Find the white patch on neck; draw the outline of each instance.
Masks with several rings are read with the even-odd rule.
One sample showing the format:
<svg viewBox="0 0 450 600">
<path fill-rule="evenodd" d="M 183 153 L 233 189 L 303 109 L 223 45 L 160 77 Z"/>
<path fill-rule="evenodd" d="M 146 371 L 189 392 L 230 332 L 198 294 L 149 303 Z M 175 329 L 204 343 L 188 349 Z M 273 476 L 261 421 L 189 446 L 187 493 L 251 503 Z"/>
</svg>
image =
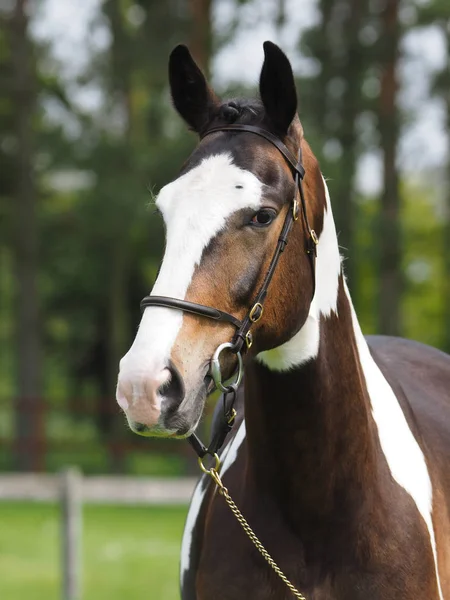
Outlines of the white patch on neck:
<svg viewBox="0 0 450 600">
<path fill-rule="evenodd" d="M 182 586 L 184 577 L 190 566 L 190 557 L 191 553 L 193 532 L 199 516 L 206 492 L 208 488 L 209 482 L 205 482 L 206 475 L 203 475 L 197 485 L 194 492 L 190 505 L 183 535 L 181 554 L 180 574 L 181 584 Z M 222 467 L 220 472 L 221 478 L 237 459 L 238 452 L 246 436 L 246 432 L 245 421 L 243 421 L 232 440 L 227 444 L 222 453 L 221 458 Z"/>
<path fill-rule="evenodd" d="M 339 277 L 341 273 L 341 261 L 329 194 L 325 180 L 323 180 L 326 197 L 326 208 L 324 215 L 323 227 L 317 248 L 316 273 L 316 288 L 315 293 L 306 322 L 297 334 L 287 342 L 280 346 L 268 351 L 261 352 L 257 358 L 271 370 L 284 371 L 294 368 L 317 356 L 319 348 L 320 330 L 320 316 L 329 316 L 333 312 L 337 313 L 337 301 L 339 285 Z"/>
<path fill-rule="evenodd" d="M 353 326 L 361 364 L 382 449 L 393 478 L 413 499 L 427 527 L 435 563 L 437 583 L 440 600 L 443 598 L 439 576 L 435 537 L 432 520 L 432 485 L 424 456 L 409 426 L 402 410 L 392 389 L 372 357 L 359 325 L 345 281 L 345 289 L 351 309 Z M 324 225 L 319 241 L 316 268 L 316 291 L 306 323 L 294 337 L 280 347 L 259 354 L 258 358 L 272 370 L 283 371 L 300 365 L 318 354 L 320 335 L 319 325 L 321 316 L 328 316 L 333 312 L 337 313 L 337 299 L 341 269 L 341 265 L 336 234 L 327 186 L 324 181 L 327 201 L 327 209 L 324 216 Z"/>
<path fill-rule="evenodd" d="M 204 479 L 208 476 L 203 475 L 197 484 L 191 500 L 187 517 L 183 534 L 181 549 L 180 570 L 180 581 L 182 587 L 184 577 L 190 566 L 192 542 L 193 532 L 197 522 L 209 484 L 209 476 L 207 481 Z"/>
<path fill-rule="evenodd" d="M 245 420 L 243 420 L 235 436 L 228 445 L 226 449 L 226 454 L 224 452 L 221 458 L 222 465 L 220 471 L 221 478 L 225 473 L 237 459 L 238 453 L 239 450 L 246 437 L 246 429 Z"/>
<path fill-rule="evenodd" d="M 411 496 L 426 524 L 429 534 L 432 551 L 434 556 L 439 597 L 443 600 L 439 576 L 435 537 L 432 520 L 433 493 L 431 481 L 424 456 L 410 428 L 398 401 L 392 389 L 372 357 L 366 341 L 362 333 L 350 296 L 346 283 L 345 289 L 351 309 L 353 326 L 360 360 L 372 408 L 372 412 L 378 431 L 381 447 L 386 459 L 393 478 Z"/>
<path fill-rule="evenodd" d="M 235 212 L 244 208 L 258 209 L 261 205 L 263 184 L 255 175 L 234 165 L 230 154 L 221 154 L 206 158 L 196 167 L 162 189 L 156 202 L 164 217 L 167 230 L 166 251 L 160 272 L 151 294 L 184 299 L 195 269 L 200 262 L 203 251 L 214 237 L 226 226 L 228 218 Z M 127 375 L 142 381 L 145 374 L 159 373 L 166 365 L 183 320 L 183 312 L 161 307 L 147 307 L 144 312 L 137 335 L 132 346 L 121 362 L 121 371 L 127 371 Z"/>
</svg>

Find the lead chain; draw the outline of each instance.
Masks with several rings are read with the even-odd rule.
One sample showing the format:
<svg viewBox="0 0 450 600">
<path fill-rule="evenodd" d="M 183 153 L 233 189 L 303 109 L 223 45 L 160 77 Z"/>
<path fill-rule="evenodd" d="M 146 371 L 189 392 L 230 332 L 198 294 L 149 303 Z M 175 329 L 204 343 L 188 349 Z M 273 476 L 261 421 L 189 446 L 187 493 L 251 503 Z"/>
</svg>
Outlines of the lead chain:
<svg viewBox="0 0 450 600">
<path fill-rule="evenodd" d="M 209 469 L 205 469 L 201 460 L 198 460 L 203 471 L 209 474 L 218 488 L 219 494 L 223 496 L 229 507 L 246 534 L 266 561 L 298 600 L 307 600 L 295 587 L 285 575 L 262 544 L 229 494 L 228 489 L 224 486 L 217 469 L 219 462 L 216 454 L 216 466 Z"/>
</svg>

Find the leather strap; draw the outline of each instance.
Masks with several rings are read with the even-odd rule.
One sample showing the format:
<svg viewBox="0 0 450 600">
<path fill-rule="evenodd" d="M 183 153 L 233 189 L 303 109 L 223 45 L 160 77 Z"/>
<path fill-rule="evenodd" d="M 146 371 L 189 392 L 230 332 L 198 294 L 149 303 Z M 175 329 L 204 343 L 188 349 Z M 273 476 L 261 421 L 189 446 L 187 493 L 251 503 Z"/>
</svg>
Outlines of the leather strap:
<svg viewBox="0 0 450 600">
<path fill-rule="evenodd" d="M 201 139 L 213 133 L 225 131 L 243 131 L 253 133 L 267 140 L 278 149 L 285 158 L 293 170 L 298 173 L 301 179 L 303 179 L 305 172 L 302 162 L 301 147 L 300 149 L 299 158 L 298 160 L 280 139 L 268 131 L 255 126 L 239 124 L 231 124 L 212 128 L 206 131 L 201 135 Z"/>
<path fill-rule="evenodd" d="M 213 133 L 224 132 L 247 132 L 255 134 L 267 140 L 277 148 L 287 161 L 293 172 L 295 183 L 295 194 L 292 207 L 288 211 L 274 254 L 263 282 L 259 291 L 254 300 L 251 311 L 247 314 L 235 335 L 233 351 L 237 352 L 241 351 L 248 336 L 253 322 L 259 319 L 262 313 L 262 307 L 266 297 L 269 285 L 272 279 L 280 257 L 287 243 L 288 235 L 293 225 L 297 188 L 299 192 L 302 215 L 309 236 L 305 249 L 310 261 L 313 285 L 312 298 L 315 293 L 315 266 L 317 251 L 317 238 L 309 223 L 302 181 L 305 175 L 305 170 L 302 164 L 302 150 L 300 145 L 298 161 L 281 140 L 268 131 L 255 126 L 239 124 L 231 124 L 212 128 L 202 134 L 201 139 Z M 261 312 L 251 315 L 254 310 Z"/>
<path fill-rule="evenodd" d="M 209 445 L 207 447 L 196 434 L 192 433 L 187 439 L 193 449 L 196 453 L 198 457 L 202 458 L 207 454 L 214 456 L 222 447 L 228 433 L 232 430 L 235 421 L 236 413 L 234 406 L 236 400 L 237 392 L 237 388 L 231 388 L 228 392 L 224 394 L 222 398 L 223 408 L 219 417 L 219 421 L 214 429 Z M 231 401 L 228 401 L 228 395 L 231 395 Z"/>
<path fill-rule="evenodd" d="M 280 233 L 275 251 L 268 269 L 262 284 L 253 302 L 252 308 L 247 314 L 243 321 L 241 326 L 235 334 L 233 351 L 237 352 L 242 350 L 243 346 L 251 327 L 262 315 L 262 308 L 267 295 L 268 289 L 281 255 L 287 244 L 287 239 L 294 220 L 293 205 L 291 205 L 288 210 L 282 229 Z M 255 310 L 254 314 L 251 313 Z"/>
<path fill-rule="evenodd" d="M 292 153 L 282 141 L 270 132 L 255 126 L 239 124 L 231 124 L 222 126 L 215 127 L 208 130 L 201 135 L 201 139 L 210 134 L 224 131 L 239 132 L 247 132 L 252 133 L 264 138 L 275 146 L 281 153 L 287 161 L 294 173 L 294 177 L 296 186 L 299 190 L 301 205 L 303 216 L 308 233 L 312 239 L 314 241 L 315 235 L 309 223 L 306 207 L 306 203 L 303 190 L 302 181 L 305 175 L 305 170 L 302 163 L 302 149 L 300 145 L 298 161 Z M 317 245 L 315 241 L 313 246 Z"/>
<path fill-rule="evenodd" d="M 305 249 L 310 261 L 313 284 L 312 298 L 315 292 L 315 270 L 317 238 L 315 232 L 311 229 L 307 215 L 306 204 L 302 182 L 305 172 L 302 162 L 302 152 L 300 147 L 298 160 L 279 138 L 268 131 L 255 126 L 239 124 L 232 124 L 211 128 L 202 134 L 201 139 L 213 133 L 226 132 L 246 132 L 255 134 L 265 139 L 275 146 L 282 154 L 292 169 L 295 181 L 295 194 L 292 205 L 287 213 L 272 260 L 260 289 L 255 298 L 251 308 L 242 322 L 230 314 L 215 308 L 174 298 L 148 295 L 141 302 L 141 309 L 151 306 L 159 306 L 181 310 L 219 321 L 230 323 L 238 329 L 233 339 L 233 351 L 240 352 L 244 346 L 244 342 L 251 343 L 250 327 L 261 317 L 264 303 L 270 283 L 281 255 L 287 243 L 287 239 L 293 223 L 296 218 L 296 202 L 297 188 L 299 193 L 302 216 L 309 236 Z"/>
<path fill-rule="evenodd" d="M 249 125 L 230 124 L 210 129 L 203 133 L 202 139 L 208 135 L 218 132 L 249 132 L 264 138 L 276 147 L 287 161 L 293 172 L 295 183 L 295 191 L 293 200 L 285 219 L 270 265 L 250 310 L 242 322 L 230 314 L 215 308 L 174 298 L 158 296 L 146 296 L 141 303 L 141 309 L 151 306 L 157 306 L 177 309 L 220 321 L 231 323 L 237 328 L 233 341 L 233 351 L 239 353 L 246 345 L 251 346 L 251 326 L 261 318 L 263 311 L 263 306 L 269 286 L 282 253 L 286 246 L 293 223 L 298 217 L 297 188 L 299 193 L 302 216 L 309 237 L 305 249 L 310 261 L 313 285 L 312 298 L 315 292 L 315 266 L 317 251 L 317 237 L 308 220 L 306 205 L 302 182 L 305 175 L 305 170 L 302 164 L 302 151 L 300 146 L 298 160 L 294 156 L 281 140 L 269 132 L 261 128 Z M 224 397 L 224 411 L 221 426 L 208 447 L 193 433 L 188 439 L 198 456 L 202 457 L 208 453 L 214 455 L 222 446 L 227 434 L 232 428 L 236 414 L 233 408 L 237 390 L 231 387 L 228 393 L 232 393 L 232 400 L 230 405 L 226 407 L 226 393 Z"/>
<path fill-rule="evenodd" d="M 155 306 L 177 309 L 213 319 L 218 321 L 222 321 L 230 323 L 238 329 L 242 326 L 242 322 L 230 314 L 215 308 L 203 305 L 169 297 L 148 295 L 148 296 L 144 297 L 140 304 L 141 310 L 144 310 L 146 307 Z"/>
</svg>

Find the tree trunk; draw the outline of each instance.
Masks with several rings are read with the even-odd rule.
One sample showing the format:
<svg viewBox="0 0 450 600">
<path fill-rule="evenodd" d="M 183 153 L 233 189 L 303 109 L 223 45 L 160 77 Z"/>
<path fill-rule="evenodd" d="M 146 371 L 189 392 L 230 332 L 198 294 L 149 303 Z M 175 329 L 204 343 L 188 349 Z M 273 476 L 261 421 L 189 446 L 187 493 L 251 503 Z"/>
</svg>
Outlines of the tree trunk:
<svg viewBox="0 0 450 600">
<path fill-rule="evenodd" d="M 212 35 L 211 12 L 211 0 L 189 0 L 189 5 L 191 16 L 191 29 L 190 48 L 195 59 L 206 75 L 209 76 L 209 69 L 212 50 Z"/>
<path fill-rule="evenodd" d="M 380 42 L 381 65 L 381 87 L 379 109 L 379 127 L 383 160 L 383 189 L 381 201 L 380 227 L 378 241 L 380 249 L 379 264 L 380 290 L 379 311 L 379 332 L 388 335 L 400 335 L 401 329 L 400 307 L 402 287 L 401 264 L 401 237 L 400 214 L 399 177 L 396 161 L 400 127 L 397 103 L 399 44 L 400 39 L 399 8 L 399 0 L 387 0 L 381 15 L 383 33 Z"/>
<path fill-rule="evenodd" d="M 33 152 L 34 139 L 33 130 L 33 121 L 35 110 L 35 77 L 31 47 L 28 35 L 27 0 L 17 0 L 10 23 L 11 46 L 14 75 L 13 91 L 17 148 L 17 179 L 15 189 L 15 236 L 14 241 L 17 302 L 16 307 L 17 395 L 15 407 L 15 468 L 22 470 L 32 470 L 39 467 L 39 453 L 35 443 L 40 433 L 39 426 L 41 419 L 41 369 L 39 315 L 39 303 L 37 279 L 38 260 L 37 255 L 38 248 L 37 195 L 34 175 Z"/>
<path fill-rule="evenodd" d="M 335 72 L 332 53 L 331 32 L 333 31 L 332 24 L 332 15 L 333 3 L 328 0 L 319 0 L 319 13 L 321 18 L 319 34 L 314 42 L 315 52 L 315 57 L 320 63 L 321 68 L 316 81 L 311 90 L 312 99 L 311 106 L 311 114 L 315 121 L 317 127 L 324 139 L 330 138 L 330 133 L 327 121 L 327 117 L 331 104 L 328 92 L 328 85 Z"/>
<path fill-rule="evenodd" d="M 112 36 L 111 55 L 111 84 L 114 92 L 119 95 L 119 100 L 123 107 L 124 121 L 124 129 L 128 144 L 130 142 L 132 123 L 131 75 L 132 71 L 131 43 L 124 22 L 120 0 L 109 0 L 105 5 L 105 11 L 109 18 Z"/>
<path fill-rule="evenodd" d="M 450 155 L 447 160 L 446 197 L 446 219 L 443 231 L 444 277 L 444 311 L 443 328 L 444 332 L 443 349 L 450 354 Z M 450 146 L 450 92 L 447 87 L 446 95 L 448 143 Z M 450 32 L 447 28 L 447 69 L 448 79 L 450 82 Z"/>
<path fill-rule="evenodd" d="M 358 155 L 357 150 L 358 138 L 356 128 L 357 118 L 363 109 L 362 84 L 365 65 L 364 60 L 364 50 L 359 40 L 363 16 L 366 10 L 366 2 L 362 0 L 350 0 L 348 16 L 343 26 L 343 37 L 346 47 L 344 60 L 340 70 L 342 79 L 345 83 L 345 90 L 342 97 L 340 112 L 341 123 L 337 134 L 342 150 L 342 155 L 339 161 L 339 176 L 333 187 L 333 200 L 338 209 L 336 213 L 336 226 L 339 233 L 339 243 L 345 249 L 344 253 L 349 257 L 345 264 L 350 290 L 356 289 L 355 263 L 356 249 L 354 241 L 354 235 L 357 206 L 355 202 L 355 179 Z"/>
<path fill-rule="evenodd" d="M 444 269 L 444 279 L 443 283 L 444 287 L 444 295 L 443 342 L 443 349 L 450 354 L 450 160 L 447 166 L 446 216 L 447 215 L 443 231 Z M 450 103 L 447 108 L 448 114 L 447 118 L 449 130 L 450 133 Z"/>
<path fill-rule="evenodd" d="M 286 22 L 286 0 L 278 0 L 277 5 L 276 26 L 278 30 L 282 29 L 284 26 Z"/>
<path fill-rule="evenodd" d="M 132 99 L 132 84 L 131 41 L 127 33 L 119 0 L 109 0 L 109 13 L 112 35 L 111 57 L 112 61 L 112 79 L 114 92 L 119 95 L 119 101 L 122 106 L 124 115 L 124 133 L 125 137 L 121 169 L 124 179 L 132 177 L 132 132 L 133 122 Z M 127 248 L 127 234 L 123 235 L 121 231 L 117 231 L 116 249 L 111 256 L 109 288 L 108 292 L 109 312 L 109 322 L 107 368 L 107 374 L 110 399 L 114 398 L 119 361 L 125 349 L 126 334 L 124 326 L 126 306 L 126 271 L 127 267 L 125 257 L 128 253 Z"/>
<path fill-rule="evenodd" d="M 106 396 L 99 399 L 99 417 L 100 431 L 106 436 L 110 451 L 110 467 L 113 472 L 122 472 L 124 468 L 124 456 L 117 441 L 123 428 L 123 423 L 117 405 L 114 400 L 119 362 L 126 348 L 126 304 L 127 284 L 126 280 L 128 248 L 129 243 L 127 225 L 124 221 L 125 230 L 120 229 L 116 232 L 115 249 L 112 253 L 108 272 L 109 278 L 106 288 L 108 312 L 106 332 L 106 353 L 105 362 Z M 123 111 L 124 121 L 124 137 L 121 164 L 121 176 L 124 180 L 132 178 L 133 111 L 132 98 L 132 43 L 126 28 L 120 0 L 110 0 L 105 5 L 105 10 L 109 18 L 112 36 L 111 55 L 111 86 Z M 123 210 L 118 198 L 119 203 L 118 210 Z"/>
</svg>

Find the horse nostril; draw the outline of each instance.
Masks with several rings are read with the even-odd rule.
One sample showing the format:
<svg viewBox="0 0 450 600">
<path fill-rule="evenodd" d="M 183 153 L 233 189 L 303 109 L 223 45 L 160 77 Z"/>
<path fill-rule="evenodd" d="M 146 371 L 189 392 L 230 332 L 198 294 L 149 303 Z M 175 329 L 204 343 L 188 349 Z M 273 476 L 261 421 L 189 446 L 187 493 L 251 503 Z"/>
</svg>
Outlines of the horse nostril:
<svg viewBox="0 0 450 600">
<path fill-rule="evenodd" d="M 146 425 L 136 422 L 133 422 L 132 427 L 137 433 L 141 433 L 149 429 L 148 428 Z"/>
<path fill-rule="evenodd" d="M 170 378 L 163 384 L 158 388 L 158 394 L 162 396 L 167 399 L 171 400 L 178 403 L 184 398 L 185 393 L 185 389 L 182 377 L 179 371 L 175 365 L 174 365 L 171 360 L 168 369 L 170 373 Z"/>
</svg>

